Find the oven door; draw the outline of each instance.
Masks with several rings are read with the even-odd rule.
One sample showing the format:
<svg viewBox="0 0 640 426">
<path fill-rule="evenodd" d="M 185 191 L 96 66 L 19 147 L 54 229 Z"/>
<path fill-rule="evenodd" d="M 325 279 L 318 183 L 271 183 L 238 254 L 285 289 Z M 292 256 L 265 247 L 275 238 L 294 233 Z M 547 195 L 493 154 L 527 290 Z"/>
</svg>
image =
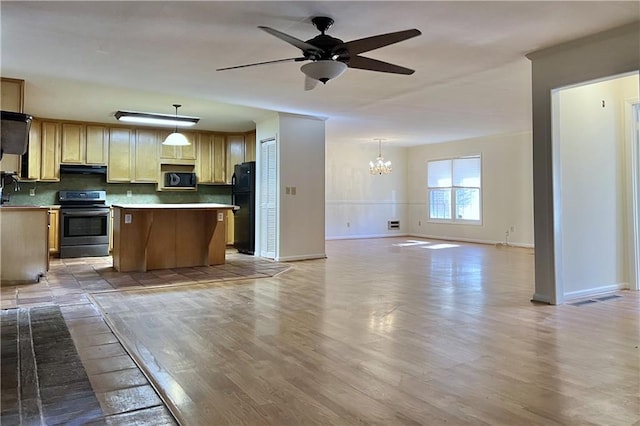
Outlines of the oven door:
<svg viewBox="0 0 640 426">
<path fill-rule="evenodd" d="M 109 244 L 109 235 L 108 231 L 109 217 L 109 208 L 62 208 L 60 220 L 60 246 L 104 244 Z"/>
</svg>

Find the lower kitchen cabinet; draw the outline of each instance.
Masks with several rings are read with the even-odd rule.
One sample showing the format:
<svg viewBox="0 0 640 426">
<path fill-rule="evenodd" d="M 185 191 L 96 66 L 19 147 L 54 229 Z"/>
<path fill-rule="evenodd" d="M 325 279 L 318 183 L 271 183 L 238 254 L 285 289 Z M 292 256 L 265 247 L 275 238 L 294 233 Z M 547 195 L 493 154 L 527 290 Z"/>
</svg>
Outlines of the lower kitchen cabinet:
<svg viewBox="0 0 640 426">
<path fill-rule="evenodd" d="M 48 231 L 49 245 L 49 254 L 51 255 L 55 254 L 56 256 L 59 252 L 60 247 L 59 232 L 59 209 L 49 209 L 49 227 Z"/>
</svg>

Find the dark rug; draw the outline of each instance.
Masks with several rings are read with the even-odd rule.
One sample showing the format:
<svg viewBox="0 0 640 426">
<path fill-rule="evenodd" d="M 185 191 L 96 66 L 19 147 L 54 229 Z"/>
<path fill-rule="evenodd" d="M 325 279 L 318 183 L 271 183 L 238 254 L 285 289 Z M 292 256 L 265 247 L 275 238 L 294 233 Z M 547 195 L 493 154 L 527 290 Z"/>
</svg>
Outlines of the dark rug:
<svg viewBox="0 0 640 426">
<path fill-rule="evenodd" d="M 1 419 L 2 425 L 35 424 L 54 425 L 58 424 L 81 425 L 104 418 L 102 412 L 58 305 L 45 307 L 9 309 L 1 311 Z"/>
</svg>

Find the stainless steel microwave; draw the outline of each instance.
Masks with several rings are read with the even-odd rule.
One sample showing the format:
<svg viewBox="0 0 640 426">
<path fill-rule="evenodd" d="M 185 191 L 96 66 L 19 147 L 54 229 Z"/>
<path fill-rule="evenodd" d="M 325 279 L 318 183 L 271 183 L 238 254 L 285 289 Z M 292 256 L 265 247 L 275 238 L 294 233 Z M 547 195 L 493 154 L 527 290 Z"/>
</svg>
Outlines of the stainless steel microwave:
<svg viewBox="0 0 640 426">
<path fill-rule="evenodd" d="M 169 188 L 195 188 L 197 184 L 196 174 L 191 172 L 163 172 L 163 183 L 164 187 Z"/>
</svg>

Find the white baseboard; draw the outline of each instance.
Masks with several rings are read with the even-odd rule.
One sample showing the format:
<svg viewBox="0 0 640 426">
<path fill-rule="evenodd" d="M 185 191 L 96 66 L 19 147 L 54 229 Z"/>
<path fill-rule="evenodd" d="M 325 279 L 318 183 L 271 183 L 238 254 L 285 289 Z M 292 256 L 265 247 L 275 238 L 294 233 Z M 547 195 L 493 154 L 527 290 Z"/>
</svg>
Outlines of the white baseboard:
<svg viewBox="0 0 640 426">
<path fill-rule="evenodd" d="M 455 241 L 482 244 L 494 245 L 501 244 L 505 243 L 502 241 L 485 240 L 468 238 L 448 237 L 444 236 L 424 235 L 420 234 L 412 234 L 409 236 L 429 239 L 433 239 L 449 241 Z M 526 248 L 534 248 L 534 244 L 526 243 L 513 242 L 509 242 L 507 246 Z"/>
<path fill-rule="evenodd" d="M 338 236 L 329 236 L 325 237 L 325 240 L 341 240 L 362 239 L 382 238 L 395 237 L 406 237 L 410 235 L 406 233 L 397 233 L 395 234 L 366 234 L 360 235 Z"/>
<path fill-rule="evenodd" d="M 628 283 L 618 283 L 604 286 L 564 293 L 564 302 L 576 299 L 580 299 L 612 292 L 620 290 L 629 289 Z"/>
<path fill-rule="evenodd" d="M 321 253 L 323 254 L 312 254 L 306 255 L 292 256 L 288 256 L 276 257 L 276 261 L 282 262 L 295 261 L 309 260 L 318 259 L 323 259 L 327 258 L 326 253 Z"/>
</svg>

